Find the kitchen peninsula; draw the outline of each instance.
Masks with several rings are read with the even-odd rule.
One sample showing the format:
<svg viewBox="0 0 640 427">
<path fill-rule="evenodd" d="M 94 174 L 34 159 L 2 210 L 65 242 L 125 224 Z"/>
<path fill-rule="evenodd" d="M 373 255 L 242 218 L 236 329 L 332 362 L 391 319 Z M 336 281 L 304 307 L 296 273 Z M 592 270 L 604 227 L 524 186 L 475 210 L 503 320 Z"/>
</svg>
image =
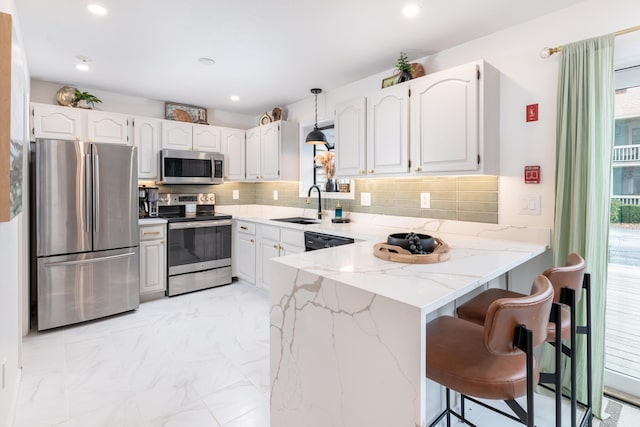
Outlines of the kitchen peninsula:
<svg viewBox="0 0 640 427">
<path fill-rule="evenodd" d="M 441 387 L 425 379 L 425 325 L 432 318 L 454 312 L 457 300 L 469 295 L 488 284 L 502 286 L 508 281 L 509 272 L 546 252 L 549 247 L 549 230 L 435 220 L 427 223 L 423 221 L 410 230 L 434 235 L 445 240 L 451 247 L 450 260 L 435 264 L 402 264 L 382 260 L 373 256 L 373 245 L 386 239 L 386 234 L 378 235 L 385 227 L 374 227 L 367 240 L 350 245 L 292 255 L 273 260 L 270 296 L 271 342 L 271 427 L 303 426 L 310 427 L 344 426 L 397 427 L 423 426 L 436 416 L 441 406 Z M 389 232 L 397 231 L 397 227 L 388 228 Z"/>
</svg>

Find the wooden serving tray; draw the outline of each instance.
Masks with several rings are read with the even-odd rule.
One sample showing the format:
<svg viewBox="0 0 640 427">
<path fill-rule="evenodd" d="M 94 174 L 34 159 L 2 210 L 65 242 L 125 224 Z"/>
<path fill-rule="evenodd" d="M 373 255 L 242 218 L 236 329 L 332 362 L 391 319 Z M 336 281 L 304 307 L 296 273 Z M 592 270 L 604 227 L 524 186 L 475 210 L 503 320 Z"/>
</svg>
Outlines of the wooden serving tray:
<svg viewBox="0 0 640 427">
<path fill-rule="evenodd" d="M 432 253 L 421 255 L 414 255 L 409 251 L 397 246 L 384 243 L 378 243 L 374 245 L 374 256 L 388 261 L 415 264 L 423 264 L 443 262 L 449 259 L 449 255 L 450 249 L 447 243 L 438 238 L 434 237 L 436 243 L 436 247 Z"/>
</svg>

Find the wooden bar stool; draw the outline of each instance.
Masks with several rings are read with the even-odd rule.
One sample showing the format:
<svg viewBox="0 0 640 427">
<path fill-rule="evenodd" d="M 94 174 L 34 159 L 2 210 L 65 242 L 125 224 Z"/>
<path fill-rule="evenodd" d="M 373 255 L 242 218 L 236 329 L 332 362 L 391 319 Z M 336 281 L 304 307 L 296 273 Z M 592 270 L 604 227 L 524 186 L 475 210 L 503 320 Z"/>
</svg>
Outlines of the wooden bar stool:
<svg viewBox="0 0 640 427">
<path fill-rule="evenodd" d="M 591 425 L 592 413 L 591 337 L 590 328 L 591 321 L 589 275 L 584 273 L 586 266 L 584 259 L 577 254 L 571 253 L 568 258 L 565 266 L 549 268 L 542 274 L 548 277 L 554 288 L 554 307 L 549 320 L 547 341 L 555 347 L 555 373 L 540 373 L 540 385 L 551 390 L 546 384 L 555 384 L 556 414 L 556 426 L 561 427 L 562 380 L 560 368 L 562 353 L 570 358 L 571 376 L 571 426 L 576 427 L 577 423 L 576 368 L 576 358 L 573 353 L 576 346 L 576 333 L 585 334 L 587 339 L 587 404 L 581 403 L 587 409 L 579 425 Z M 489 289 L 461 306 L 457 309 L 457 313 L 460 318 L 482 325 L 485 321 L 487 310 L 492 302 L 501 298 L 511 298 L 522 296 L 522 294 L 502 289 Z M 587 305 L 587 326 L 577 326 L 576 312 L 583 287 L 586 291 Z M 570 340 L 570 347 L 562 344 L 562 340 Z"/>
<path fill-rule="evenodd" d="M 426 329 L 426 376 L 446 387 L 446 408 L 429 426 L 433 426 L 446 416 L 447 426 L 451 426 L 451 413 L 466 424 L 464 405 L 465 398 L 489 408 L 530 427 L 534 427 L 533 387 L 538 381 L 539 371 L 533 355 L 533 349 L 546 341 L 548 321 L 553 297 L 553 288 L 547 277 L 539 275 L 533 283 L 531 295 L 499 299 L 490 304 L 486 313 L 486 320 L 483 326 L 456 317 L 442 316 L 430 322 Z M 517 417 L 491 407 L 473 398 L 504 400 Z M 455 412 L 450 405 L 450 389 L 459 392 L 462 396 L 460 413 Z M 526 412 L 514 399 L 527 395 Z"/>
</svg>

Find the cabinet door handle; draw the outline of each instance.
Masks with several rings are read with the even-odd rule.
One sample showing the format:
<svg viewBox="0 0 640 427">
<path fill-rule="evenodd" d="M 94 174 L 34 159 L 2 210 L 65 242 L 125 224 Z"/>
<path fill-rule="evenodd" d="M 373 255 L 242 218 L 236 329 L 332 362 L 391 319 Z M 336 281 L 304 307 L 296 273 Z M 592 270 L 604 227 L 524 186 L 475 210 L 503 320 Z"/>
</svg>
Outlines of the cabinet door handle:
<svg viewBox="0 0 640 427">
<path fill-rule="evenodd" d="M 248 230 L 248 227 L 244 226 L 239 227 L 243 230 Z"/>
<path fill-rule="evenodd" d="M 359 171 L 360 175 L 364 175 L 365 174 L 365 170 L 361 170 Z"/>
<path fill-rule="evenodd" d="M 280 250 L 284 250 L 284 248 L 281 244 L 279 247 Z"/>
<path fill-rule="evenodd" d="M 415 170 L 415 172 L 420 172 L 422 171 L 421 167 L 416 167 Z"/>
<path fill-rule="evenodd" d="M 250 242 L 253 243 L 254 243 L 254 239 L 251 239 Z"/>
<path fill-rule="evenodd" d="M 278 245 L 273 245 L 274 250 L 275 249 L 279 249 Z"/>
<path fill-rule="evenodd" d="M 370 169 L 369 172 L 370 173 L 374 173 L 374 169 Z"/>
<path fill-rule="evenodd" d="M 158 231 L 154 231 L 156 232 L 145 232 L 142 234 L 147 235 L 158 235 L 162 232 Z"/>
<path fill-rule="evenodd" d="M 165 241 L 164 243 L 164 240 L 161 240 L 159 243 L 162 245 L 164 245 Z"/>
</svg>

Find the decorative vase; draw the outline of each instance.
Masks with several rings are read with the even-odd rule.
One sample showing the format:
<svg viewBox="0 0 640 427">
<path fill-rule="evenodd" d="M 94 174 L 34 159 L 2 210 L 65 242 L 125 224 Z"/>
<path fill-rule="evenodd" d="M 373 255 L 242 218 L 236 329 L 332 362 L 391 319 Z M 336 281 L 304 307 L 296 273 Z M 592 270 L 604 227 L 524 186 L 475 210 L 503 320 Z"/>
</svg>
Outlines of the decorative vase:
<svg viewBox="0 0 640 427">
<path fill-rule="evenodd" d="M 405 82 L 412 79 L 410 72 L 406 71 L 402 71 L 399 76 L 397 82 L 400 83 Z"/>
<path fill-rule="evenodd" d="M 336 180 L 333 178 L 328 178 L 325 184 L 325 192 L 335 192 L 337 191 L 337 187 Z"/>
</svg>

